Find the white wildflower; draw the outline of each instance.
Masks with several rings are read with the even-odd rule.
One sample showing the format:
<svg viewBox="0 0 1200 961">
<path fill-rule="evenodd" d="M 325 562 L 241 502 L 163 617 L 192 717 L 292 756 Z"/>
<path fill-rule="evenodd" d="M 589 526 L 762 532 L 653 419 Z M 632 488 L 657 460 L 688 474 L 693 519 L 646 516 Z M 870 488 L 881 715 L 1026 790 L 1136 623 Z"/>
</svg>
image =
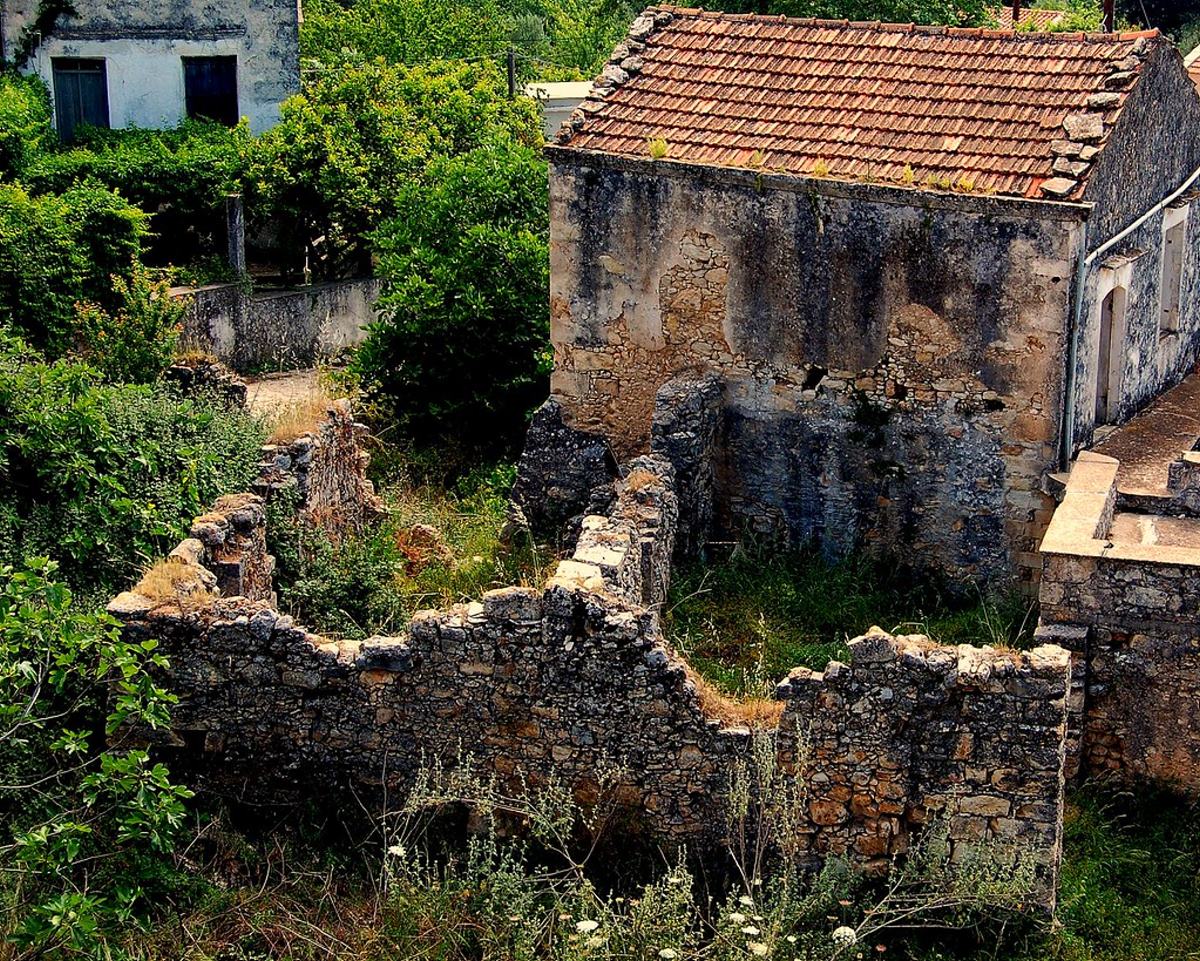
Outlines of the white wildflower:
<svg viewBox="0 0 1200 961">
<path fill-rule="evenodd" d="M 748 946 L 751 953 L 756 956 L 761 957 L 768 955 L 768 947 L 765 943 L 759 942 L 751 942 Z"/>
<path fill-rule="evenodd" d="M 742 934 L 753 937 L 761 934 L 760 929 L 754 926 L 745 926 L 740 929 Z"/>
<path fill-rule="evenodd" d="M 832 933 L 832 939 L 835 944 L 839 946 L 847 946 L 856 943 L 857 937 L 855 930 L 848 926 L 843 925 L 835 929 Z"/>
<path fill-rule="evenodd" d="M 751 907 L 753 906 L 754 902 L 752 898 L 746 895 L 742 895 L 739 899 L 739 903 L 744 906 Z"/>
<path fill-rule="evenodd" d="M 729 915 L 730 922 L 734 924 L 743 924 L 747 921 L 747 917 L 740 913 L 734 912 Z"/>
<path fill-rule="evenodd" d="M 395 844 L 387 847 L 387 854 L 398 857 L 402 857 L 407 853 L 403 845 Z"/>
<path fill-rule="evenodd" d="M 663 948 L 658 952 L 658 956 L 664 960 L 662 961 L 674 961 L 678 955 L 674 949 L 670 948 Z"/>
<path fill-rule="evenodd" d="M 592 920 L 582 920 L 576 923 L 576 931 L 581 934 L 589 934 L 599 928 L 599 922 Z"/>
<path fill-rule="evenodd" d="M 602 946 L 605 942 L 604 936 L 594 935 L 585 942 L 587 947 L 594 948 Z"/>
<path fill-rule="evenodd" d="M 794 935 L 788 935 L 785 940 L 790 944 L 795 944 L 797 941 L 797 937 Z"/>
</svg>

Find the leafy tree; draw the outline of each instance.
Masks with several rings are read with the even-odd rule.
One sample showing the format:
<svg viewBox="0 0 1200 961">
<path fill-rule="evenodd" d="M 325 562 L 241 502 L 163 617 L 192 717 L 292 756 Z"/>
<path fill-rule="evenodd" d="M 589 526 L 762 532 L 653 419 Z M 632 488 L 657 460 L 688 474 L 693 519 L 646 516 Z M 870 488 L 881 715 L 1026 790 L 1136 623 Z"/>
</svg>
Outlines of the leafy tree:
<svg viewBox="0 0 1200 961">
<path fill-rule="evenodd" d="M 150 383 L 156 380 L 172 361 L 178 343 L 187 302 L 170 296 L 166 281 L 155 281 L 144 266 L 135 263 L 128 279 L 118 276 L 112 277 L 114 292 L 120 305 L 112 312 L 96 303 L 81 303 L 76 306 L 76 352 L 113 382 Z"/>
<path fill-rule="evenodd" d="M 146 231 L 146 215 L 111 190 L 91 184 L 72 187 L 61 195 L 32 196 L 19 184 L 0 184 L 0 323 L 21 330 L 33 344 L 57 354 L 70 347 L 76 302 L 87 299 L 104 305 L 112 303 L 111 276 L 125 274 L 139 254 Z"/>
<path fill-rule="evenodd" d="M 10 178 L 23 172 L 31 160 L 58 142 L 52 126 L 48 93 L 43 83 L 37 77 L 23 77 L 11 72 L 0 73 L 0 177 Z"/>
<path fill-rule="evenodd" d="M 395 216 L 374 234 L 385 285 L 379 316 L 353 365 L 370 397 L 420 440 L 451 434 L 467 443 L 502 447 L 520 437 L 528 411 L 545 396 L 550 362 L 548 339 L 548 265 L 547 182 L 545 165 L 533 149 L 510 144 L 486 146 L 459 157 L 435 160 L 421 179 L 411 181 L 398 193 Z"/>
<path fill-rule="evenodd" d="M 367 272 L 372 265 L 368 234 L 398 211 L 397 198 L 419 176 L 431 158 L 459 154 L 496 139 L 535 143 L 542 139 L 536 106 L 528 101 L 507 99 L 503 78 L 495 66 L 485 63 L 444 62 L 421 67 L 407 67 L 378 60 L 330 69 L 284 106 L 281 123 L 260 139 L 249 175 L 250 210 L 271 211 L 282 220 L 284 234 L 302 242 L 311 268 L 319 277 L 335 277 L 350 272 Z"/>
<path fill-rule="evenodd" d="M 182 263 L 225 250 L 223 199 L 227 193 L 239 190 L 254 143 L 245 124 L 233 129 L 206 121 L 188 121 L 175 129 L 162 131 L 134 129 L 122 130 L 86 129 L 72 148 L 39 153 L 29 164 L 22 181 L 32 192 L 62 194 L 81 184 L 101 184 L 120 193 L 128 201 L 150 214 L 149 260 L 156 263 Z"/>
<path fill-rule="evenodd" d="M 356 59 L 382 58 L 395 63 L 418 64 L 440 59 L 463 59 L 502 53 L 510 39 L 511 22 L 500 0 L 314 0 L 307 0 L 304 9 L 305 18 L 301 36 L 303 55 L 329 62 L 345 57 Z"/>
<path fill-rule="evenodd" d="M 127 927 L 135 911 L 147 907 L 153 862 L 169 851 L 184 817 L 184 802 L 192 793 L 171 783 L 165 768 L 140 749 L 105 745 L 126 723 L 152 729 L 164 726 L 174 697 L 155 683 L 147 669 L 167 666 L 153 641 L 124 642 L 114 618 L 79 609 L 51 562 L 38 558 L 22 568 L 0 567 L 0 820 L 0 895 L 12 913 L 0 922 L 0 936 L 40 953 L 56 949 L 73 956 L 112 957 L 104 941 Z"/>
</svg>

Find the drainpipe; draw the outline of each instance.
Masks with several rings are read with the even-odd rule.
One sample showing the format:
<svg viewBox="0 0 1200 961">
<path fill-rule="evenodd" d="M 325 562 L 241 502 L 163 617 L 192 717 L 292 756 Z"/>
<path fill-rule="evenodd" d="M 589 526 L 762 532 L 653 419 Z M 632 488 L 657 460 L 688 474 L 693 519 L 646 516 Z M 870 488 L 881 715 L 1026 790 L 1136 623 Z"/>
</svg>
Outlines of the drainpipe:
<svg viewBox="0 0 1200 961">
<path fill-rule="evenodd" d="M 1088 223 L 1084 221 L 1084 235 L 1077 262 L 1074 280 L 1074 298 L 1069 330 L 1068 364 L 1065 381 L 1066 396 L 1064 406 L 1064 421 L 1061 433 L 1060 458 L 1060 471 L 1069 470 L 1074 442 L 1074 434 L 1076 363 L 1078 355 L 1078 341 L 1084 310 L 1084 285 L 1087 270 L 1101 257 L 1191 190 L 1200 179 L 1200 168 L 1197 168 L 1177 190 L 1090 254 L 1086 254 L 1088 231 Z"/>
<path fill-rule="evenodd" d="M 1089 233 L 1089 222 L 1085 213 L 1080 244 L 1077 254 L 1073 280 L 1071 313 L 1069 319 L 1067 364 L 1064 388 L 1065 392 L 1063 422 L 1060 434 L 1059 470 L 1064 472 L 1069 470 L 1074 440 L 1074 424 L 1076 401 L 1077 360 L 1084 301 L 1084 292 L 1088 262 L 1087 253 Z"/>
</svg>

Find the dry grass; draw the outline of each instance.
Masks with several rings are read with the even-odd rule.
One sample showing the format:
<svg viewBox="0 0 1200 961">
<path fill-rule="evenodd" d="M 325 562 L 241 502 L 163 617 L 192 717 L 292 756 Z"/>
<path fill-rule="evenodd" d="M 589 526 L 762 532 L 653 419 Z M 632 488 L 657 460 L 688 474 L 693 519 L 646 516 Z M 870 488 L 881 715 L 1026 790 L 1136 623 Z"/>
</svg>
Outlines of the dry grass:
<svg viewBox="0 0 1200 961">
<path fill-rule="evenodd" d="M 754 697 L 737 698 L 724 693 L 685 662 L 685 669 L 697 692 L 701 708 L 705 715 L 719 720 L 728 726 L 746 726 L 754 729 L 777 728 L 785 706 L 783 702 Z"/>
<path fill-rule="evenodd" d="M 174 364 L 190 367 L 220 363 L 219 359 L 209 351 L 197 346 L 183 346 L 175 353 Z"/>
<path fill-rule="evenodd" d="M 182 605 L 204 603 L 213 596 L 204 585 L 197 568 L 178 559 L 168 558 L 157 562 L 147 569 L 134 587 L 133 592 L 152 601 L 162 603 L 174 601 Z"/>
<path fill-rule="evenodd" d="M 307 396 L 281 406 L 272 411 L 266 419 L 270 431 L 267 443 L 279 445 L 287 444 L 306 434 L 312 433 L 325 418 L 334 398 L 322 387 L 317 387 Z"/>
<path fill-rule="evenodd" d="M 651 471 L 644 469 L 633 470 L 625 479 L 624 484 L 625 488 L 632 492 L 636 492 L 646 488 L 657 484 L 661 484 L 661 479 Z"/>
</svg>

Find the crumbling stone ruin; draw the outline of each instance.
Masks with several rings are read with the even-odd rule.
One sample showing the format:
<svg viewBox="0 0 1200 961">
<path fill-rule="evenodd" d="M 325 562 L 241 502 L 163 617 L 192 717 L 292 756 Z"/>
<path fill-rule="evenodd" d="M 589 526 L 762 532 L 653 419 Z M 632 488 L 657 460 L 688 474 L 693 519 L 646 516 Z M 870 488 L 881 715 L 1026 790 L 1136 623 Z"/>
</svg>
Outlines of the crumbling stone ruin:
<svg viewBox="0 0 1200 961">
<path fill-rule="evenodd" d="M 1178 415 L 1107 431 L 1167 389 L 1200 391 L 1186 376 L 1200 355 L 1200 218 L 1189 215 L 1199 172 L 1200 102 L 1176 52 L 1157 35 L 1060 36 L 744 17 L 662 8 L 643 15 L 551 150 L 553 396 L 535 417 L 519 470 L 512 519 L 568 550 L 542 588 L 505 588 L 447 610 L 419 612 L 400 636 L 351 641 L 315 636 L 274 609 L 261 498 L 292 486 L 313 523 L 365 524 L 375 507 L 348 408 L 311 438 L 270 450 L 257 493 L 222 499 L 171 557 L 191 573 L 191 588 L 162 596 L 128 591 L 112 603 L 132 637 L 158 637 L 171 663 L 167 682 L 180 698 L 166 742 L 201 781 L 264 799 L 353 791 L 376 802 L 403 789 L 424 763 L 472 763 L 516 790 L 561 778 L 583 802 L 596 797 L 600 769 L 615 763 L 630 824 L 661 841 L 712 845 L 724 825 L 731 779 L 762 741 L 804 795 L 807 854 L 883 871 L 934 818 L 946 821 L 955 858 L 1012 841 L 1039 866 L 1038 901 L 1053 904 L 1067 779 L 1100 773 L 1200 790 L 1200 626 L 1194 596 L 1200 583 L 1200 416 L 1185 442 Z M 709 689 L 663 639 L 658 616 L 676 560 L 745 534 L 844 552 L 874 549 L 961 581 L 1040 583 L 1039 647 L 1022 652 L 890 636 L 876 628 L 851 642 L 849 662 L 793 670 L 778 686 L 767 720 Z M 891 125 L 857 116 L 859 137 L 835 137 L 788 114 L 834 107 L 856 91 L 764 83 L 754 102 L 738 71 L 790 77 L 801 65 L 852 85 L 901 57 L 929 72 L 955 131 L 920 129 L 930 97 L 869 98 Z M 999 62 L 1026 79 L 1029 117 L 973 112 Z M 717 53 L 724 59 L 686 96 L 687 71 Z M 870 139 L 908 119 L 916 126 L 884 145 Z M 967 157 L 978 179 L 954 178 Z"/>
<path fill-rule="evenodd" d="M 701 382 L 691 421 L 664 425 L 664 442 L 680 460 L 649 454 L 623 464 L 607 513 L 584 516 L 576 549 L 541 588 L 495 589 L 475 603 L 416 614 L 404 635 L 351 641 L 317 637 L 273 609 L 270 588 L 257 573 L 270 570 L 260 499 L 250 494 L 220 502 L 179 551 L 200 571 L 224 563 L 220 592 L 167 598 L 122 594 L 110 607 L 132 638 L 157 637 L 171 665 L 167 681 L 180 700 L 173 713 L 169 743 L 201 781 L 261 799 L 353 790 L 374 799 L 402 790 L 423 763 L 471 761 L 517 790 L 557 776 L 585 800 L 596 795 L 598 770 L 611 763 L 622 771 L 620 790 L 632 824 L 660 840 L 710 846 L 722 833 L 731 773 L 749 760 L 754 733 L 736 718 L 738 708 L 697 683 L 687 664 L 663 642 L 656 608 L 665 596 L 679 533 L 690 528 L 681 514 L 679 488 L 702 505 L 706 492 L 676 481 L 696 445 L 693 426 L 703 424 L 707 383 Z M 979 648 L 942 648 L 921 637 L 892 637 L 877 630 L 851 643 L 851 659 L 817 672 L 799 668 L 778 686 L 779 720 L 766 730 L 785 770 L 803 781 L 807 794 L 809 853 L 814 861 L 840 854 L 869 869 L 882 871 L 931 817 L 945 818 L 956 848 L 1012 840 L 1039 866 L 1039 898 L 1052 901 L 1060 850 L 1067 718 L 1068 655 L 1053 646 L 1022 654 Z M 342 495 L 362 497 L 361 486 L 340 485 Z M 357 451 L 342 449 L 353 465 L 362 463 Z M 230 572 L 235 557 L 243 595 Z"/>
</svg>

